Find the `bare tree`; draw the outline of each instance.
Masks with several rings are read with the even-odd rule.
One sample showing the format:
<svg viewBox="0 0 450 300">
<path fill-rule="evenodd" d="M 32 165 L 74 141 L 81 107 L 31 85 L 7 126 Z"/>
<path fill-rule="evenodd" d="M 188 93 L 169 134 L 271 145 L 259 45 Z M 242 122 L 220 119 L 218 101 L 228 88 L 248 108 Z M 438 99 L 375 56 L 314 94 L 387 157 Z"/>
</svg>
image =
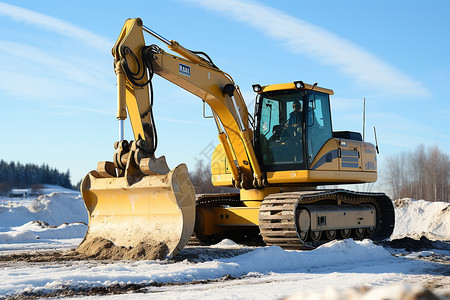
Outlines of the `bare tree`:
<svg viewBox="0 0 450 300">
<path fill-rule="evenodd" d="M 212 184 L 211 177 L 212 179 L 211 171 L 210 167 L 204 164 L 202 160 L 197 161 L 195 170 L 192 172 L 190 172 L 190 177 L 192 182 L 194 186 L 195 192 L 197 194 L 217 193 L 226 192 L 236 192 L 239 190 L 234 188 L 224 187 L 216 187 Z"/>
<path fill-rule="evenodd" d="M 450 176 L 450 162 L 449 155 L 441 152 L 438 147 L 429 148 L 426 152 L 424 145 L 419 145 L 414 152 L 400 154 L 392 156 L 387 159 L 388 166 L 386 174 L 386 178 L 391 188 L 394 199 L 409 197 L 419 199 L 425 199 L 431 201 L 439 201 L 450 202 L 449 196 Z"/>
</svg>

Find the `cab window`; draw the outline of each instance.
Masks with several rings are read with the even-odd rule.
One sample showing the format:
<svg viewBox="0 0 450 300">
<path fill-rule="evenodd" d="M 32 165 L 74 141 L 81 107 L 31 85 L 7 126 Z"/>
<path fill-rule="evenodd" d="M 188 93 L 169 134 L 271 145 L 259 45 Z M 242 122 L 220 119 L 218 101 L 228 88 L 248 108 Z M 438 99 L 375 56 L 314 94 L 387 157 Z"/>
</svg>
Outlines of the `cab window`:
<svg viewBox="0 0 450 300">
<path fill-rule="evenodd" d="M 308 102 L 308 113 L 307 132 L 308 162 L 310 165 L 325 142 L 332 138 L 332 131 L 330 110 L 329 95 L 317 92 L 313 92 L 309 97 Z"/>
</svg>

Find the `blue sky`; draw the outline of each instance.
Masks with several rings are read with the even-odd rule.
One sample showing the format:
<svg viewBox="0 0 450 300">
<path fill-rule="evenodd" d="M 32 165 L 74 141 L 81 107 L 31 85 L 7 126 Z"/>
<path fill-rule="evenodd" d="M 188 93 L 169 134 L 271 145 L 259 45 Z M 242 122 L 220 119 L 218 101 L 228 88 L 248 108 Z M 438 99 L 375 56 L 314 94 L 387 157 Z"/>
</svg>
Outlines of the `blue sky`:
<svg viewBox="0 0 450 300">
<path fill-rule="evenodd" d="M 187 48 L 206 52 L 220 68 L 231 75 L 242 91 L 251 111 L 254 96 L 250 86 L 256 82 L 264 85 L 298 80 L 333 89 L 332 108 L 334 130 L 362 131 L 363 98 L 366 98 L 366 140 L 374 141 L 372 126 L 376 126 L 380 152 L 380 176 L 383 171 L 383 163 L 388 156 L 415 149 L 418 145 L 435 146 L 450 154 L 449 124 L 450 60 L 447 53 L 450 48 L 449 20 L 450 1 L 278 1 L 198 0 L 132 1 L 134 5 L 124 5 L 124 1 L 58 1 L 0 0 L 0 72 L 1 134 L 0 159 L 25 163 L 48 164 L 62 171 L 70 170 L 74 185 L 101 160 L 112 160 L 113 144 L 118 138 L 118 123 L 115 118 L 116 104 L 116 91 L 111 50 L 126 18 L 141 17 L 145 25 L 169 39 L 176 40 Z M 155 78 L 155 114 L 159 136 L 157 155 L 165 155 L 171 168 L 185 161 L 192 170 L 199 159 L 207 160 L 211 146 L 218 144 L 216 129 L 212 119 L 202 119 L 202 105 L 199 99 L 159 78 Z M 159 42 L 146 35 L 147 44 Z M 126 136 L 131 139 L 131 130 L 128 126 Z"/>
</svg>

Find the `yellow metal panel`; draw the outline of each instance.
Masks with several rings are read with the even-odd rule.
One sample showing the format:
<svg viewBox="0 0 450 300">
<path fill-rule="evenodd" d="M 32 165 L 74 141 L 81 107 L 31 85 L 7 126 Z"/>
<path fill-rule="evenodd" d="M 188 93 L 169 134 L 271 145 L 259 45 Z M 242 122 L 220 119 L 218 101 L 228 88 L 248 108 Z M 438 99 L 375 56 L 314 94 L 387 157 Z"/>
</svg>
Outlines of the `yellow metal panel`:
<svg viewBox="0 0 450 300">
<path fill-rule="evenodd" d="M 254 208 L 242 207 L 231 207 L 227 208 L 219 207 L 215 207 L 214 210 L 214 218 L 216 226 L 256 226 L 259 224 L 258 221 L 259 207 Z"/>
<path fill-rule="evenodd" d="M 132 127 L 135 140 L 137 140 L 139 137 L 145 140 L 148 140 L 143 128 L 143 123 L 151 124 L 150 114 L 143 115 L 144 113 L 149 111 L 150 106 L 149 93 L 149 89 L 148 85 L 143 87 L 131 86 L 131 83 L 126 80 L 126 84 L 121 84 L 118 79 L 118 96 L 119 98 L 123 97 L 123 91 L 126 87 L 125 97 L 129 116 Z M 143 83 L 147 82 L 148 78 L 146 70 L 142 66 L 142 57 L 139 55 L 142 47 L 145 43 L 142 31 L 142 22 L 138 19 L 130 19 L 126 21 L 121 33 L 112 50 L 113 54 L 116 60 L 120 60 L 119 50 L 123 47 L 127 47 L 136 55 L 139 62 L 139 66 L 134 59 L 127 59 L 128 66 L 132 72 L 136 72 L 140 69 L 142 78 L 139 83 Z M 118 99 L 120 119 L 123 119 L 123 108 L 120 104 L 124 99 Z"/>
<path fill-rule="evenodd" d="M 228 208 L 218 207 L 206 208 L 197 209 L 197 219 L 195 229 L 196 234 L 205 235 L 212 235 L 231 229 L 228 227 L 237 227 L 258 226 L 258 220 L 259 208 L 231 207 Z"/>
<path fill-rule="evenodd" d="M 217 175 L 212 175 L 212 182 L 214 186 L 227 186 L 232 187 L 232 178 L 233 180 L 232 174 L 219 174 Z"/>
<path fill-rule="evenodd" d="M 373 172 L 377 172 L 377 165 L 376 150 L 374 145 L 370 143 L 363 143 L 363 150 L 361 151 L 362 169 L 364 171 Z"/>
<path fill-rule="evenodd" d="M 354 183 L 375 182 L 377 178 L 377 174 L 373 172 L 365 172 L 343 171 L 324 171 L 302 170 L 295 170 L 291 171 L 287 171 L 267 172 L 267 179 L 270 184 L 286 184 L 305 183 L 322 184 L 331 183 L 335 184 L 344 183 Z"/>
<path fill-rule="evenodd" d="M 240 199 L 246 207 L 260 207 L 261 203 L 265 197 L 271 194 L 277 193 L 298 191 L 301 188 L 293 186 L 289 187 L 272 186 L 268 186 L 270 187 L 265 187 L 261 189 L 240 189 Z"/>
<path fill-rule="evenodd" d="M 312 171 L 304 170 L 293 170 L 291 171 L 285 171 L 267 172 L 267 181 L 271 184 L 277 184 L 298 183 L 306 183 L 311 182 L 310 177 L 310 172 Z"/>
<path fill-rule="evenodd" d="M 143 123 L 151 124 L 150 117 L 148 116 L 141 118 L 141 113 L 149 109 L 149 93 L 147 85 L 144 89 L 138 90 L 136 89 L 132 90 L 127 88 L 126 94 L 126 98 L 127 108 L 129 115 L 135 140 L 139 140 L 139 137 L 146 140 L 147 138 L 144 131 Z"/>
<path fill-rule="evenodd" d="M 361 146 L 362 141 L 348 140 L 343 140 L 343 139 L 339 141 L 341 151 L 340 149 L 341 154 L 340 161 L 340 170 L 345 171 L 356 172 L 361 171 L 361 152 L 360 154 Z"/>
<path fill-rule="evenodd" d="M 338 141 L 335 139 L 329 139 L 323 146 L 318 153 L 315 158 L 311 165 L 311 169 L 316 170 L 335 170 L 335 171 L 339 170 L 338 147 Z"/>
<path fill-rule="evenodd" d="M 200 208 L 202 209 L 197 209 L 196 214 L 195 229 L 195 233 L 208 236 L 206 235 L 211 235 L 224 231 L 223 229 L 215 225 L 215 214 L 213 208 Z"/>
<path fill-rule="evenodd" d="M 211 167 L 211 171 L 212 175 L 228 174 L 232 173 L 228 170 L 227 166 L 227 162 L 226 158 L 225 151 L 221 144 L 218 144 L 215 149 L 212 155 Z"/>
<path fill-rule="evenodd" d="M 295 90 L 296 88 L 293 82 L 290 83 L 276 84 L 275 84 L 262 87 L 262 92 L 267 92 L 271 91 L 284 90 L 291 89 Z M 325 93 L 330 95 L 334 95 L 334 94 L 333 90 L 320 87 L 315 86 L 317 87 L 314 87 L 314 91 L 317 91 Z M 305 88 L 303 89 L 309 89 L 309 90 L 313 88 L 313 85 L 307 84 L 305 84 Z"/>
<path fill-rule="evenodd" d="M 241 189 L 240 192 L 240 199 L 245 202 L 246 201 L 261 201 L 267 196 L 274 193 L 279 193 L 287 190 L 286 188 L 274 187 L 264 187 L 266 188 L 258 189 L 246 189 L 248 190 Z"/>
</svg>

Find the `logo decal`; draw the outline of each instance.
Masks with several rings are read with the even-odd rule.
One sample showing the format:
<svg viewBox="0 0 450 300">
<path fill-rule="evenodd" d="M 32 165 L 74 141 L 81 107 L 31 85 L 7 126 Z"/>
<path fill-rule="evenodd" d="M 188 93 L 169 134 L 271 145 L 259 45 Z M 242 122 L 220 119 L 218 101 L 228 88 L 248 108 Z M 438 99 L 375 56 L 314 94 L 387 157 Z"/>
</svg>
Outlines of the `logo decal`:
<svg viewBox="0 0 450 300">
<path fill-rule="evenodd" d="M 191 72 L 190 66 L 186 65 L 180 63 L 179 66 L 179 73 L 186 76 L 190 77 L 190 70 Z"/>
<path fill-rule="evenodd" d="M 296 172 L 292 171 L 290 174 L 290 175 L 292 178 L 296 177 L 297 173 L 296 175 Z"/>
</svg>

